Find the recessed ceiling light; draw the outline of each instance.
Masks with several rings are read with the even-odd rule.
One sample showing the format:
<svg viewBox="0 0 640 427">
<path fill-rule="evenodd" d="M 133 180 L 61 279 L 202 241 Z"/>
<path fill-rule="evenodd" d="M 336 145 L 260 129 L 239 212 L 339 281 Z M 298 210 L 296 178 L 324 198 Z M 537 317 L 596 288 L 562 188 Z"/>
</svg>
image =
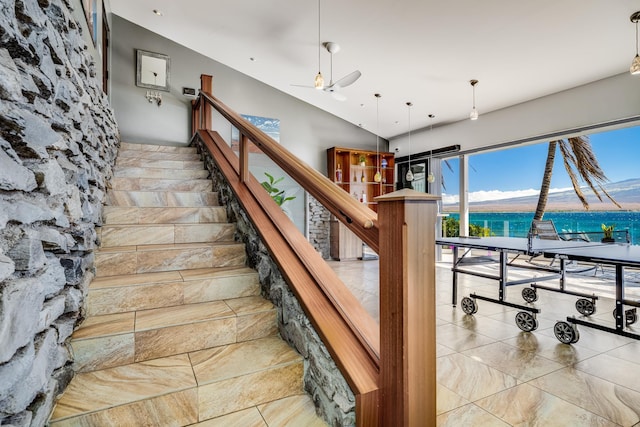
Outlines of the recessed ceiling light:
<svg viewBox="0 0 640 427">
<path fill-rule="evenodd" d="M 163 16 L 163 12 L 157 9 L 155 9 L 154 8 L 153 13 L 158 16 Z"/>
<path fill-rule="evenodd" d="M 257 60 L 255 59 L 257 58 L 253 57 L 248 58 L 250 59 L 250 61 L 254 62 Z"/>
</svg>

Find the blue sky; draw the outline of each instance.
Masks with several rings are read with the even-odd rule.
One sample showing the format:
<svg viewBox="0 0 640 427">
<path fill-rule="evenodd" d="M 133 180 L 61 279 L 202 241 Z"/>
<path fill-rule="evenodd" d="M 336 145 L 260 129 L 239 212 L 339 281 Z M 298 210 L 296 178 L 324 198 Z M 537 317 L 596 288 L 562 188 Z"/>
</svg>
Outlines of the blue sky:
<svg viewBox="0 0 640 427">
<path fill-rule="evenodd" d="M 548 146 L 547 142 L 480 154 L 474 154 L 469 157 L 469 201 L 477 201 L 537 193 L 540 187 Z M 603 170 L 612 183 L 632 178 L 640 178 L 640 126 L 589 135 L 590 142 Z M 451 172 L 443 163 L 443 176 L 446 186 L 443 197 L 445 203 L 454 201 L 445 196 L 457 196 L 459 191 L 458 172 L 458 158 L 448 160 L 455 171 Z M 557 151 L 551 185 L 552 189 L 566 189 L 572 186 L 565 169 L 559 153 Z"/>
</svg>

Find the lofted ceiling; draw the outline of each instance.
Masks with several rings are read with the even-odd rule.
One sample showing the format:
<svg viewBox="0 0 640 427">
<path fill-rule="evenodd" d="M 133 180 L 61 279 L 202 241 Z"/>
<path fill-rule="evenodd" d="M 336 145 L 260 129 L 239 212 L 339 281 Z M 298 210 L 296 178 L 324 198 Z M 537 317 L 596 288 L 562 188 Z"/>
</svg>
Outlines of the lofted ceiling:
<svg viewBox="0 0 640 427">
<path fill-rule="evenodd" d="M 476 90 L 476 106 L 481 114 L 507 107 L 628 71 L 635 52 L 635 27 L 629 16 L 640 9 L 640 0 L 448 0 L 321 0 L 320 42 L 337 42 L 341 48 L 333 57 L 333 81 L 337 80 L 355 70 L 360 70 L 363 77 L 341 91 L 347 101 L 337 101 L 329 93 L 292 85 L 312 85 L 318 69 L 318 0 L 109 0 L 113 13 L 354 124 L 390 139 L 408 130 L 407 100 L 412 102 L 411 127 L 415 129 L 430 126 L 429 114 L 434 114 L 433 126 L 468 119 L 472 104 L 471 78 L 479 80 Z M 330 54 L 323 48 L 321 52 L 321 71 L 328 83 L 330 75 Z M 378 127 L 376 121 L 376 93 L 380 93 Z M 153 13 L 154 9 L 161 11 L 162 17 Z"/>
</svg>

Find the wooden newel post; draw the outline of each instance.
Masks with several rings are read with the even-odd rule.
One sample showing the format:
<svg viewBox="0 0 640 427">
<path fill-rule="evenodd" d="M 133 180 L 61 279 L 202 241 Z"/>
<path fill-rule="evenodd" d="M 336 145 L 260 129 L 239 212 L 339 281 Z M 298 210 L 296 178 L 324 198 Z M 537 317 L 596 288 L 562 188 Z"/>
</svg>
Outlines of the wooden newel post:
<svg viewBox="0 0 640 427">
<path fill-rule="evenodd" d="M 435 300 L 435 235 L 438 197 L 408 189 L 404 189 L 375 198 L 378 203 L 380 282 L 380 377 L 381 389 L 380 414 L 381 426 L 404 426 L 427 427 L 436 425 L 436 355 Z"/>
<path fill-rule="evenodd" d="M 202 129 L 212 130 L 212 106 L 208 103 L 202 99 L 201 104 L 202 117 L 200 125 Z M 209 75 L 201 74 L 201 90 L 210 94 L 212 94 L 212 81 L 213 77 Z"/>
</svg>

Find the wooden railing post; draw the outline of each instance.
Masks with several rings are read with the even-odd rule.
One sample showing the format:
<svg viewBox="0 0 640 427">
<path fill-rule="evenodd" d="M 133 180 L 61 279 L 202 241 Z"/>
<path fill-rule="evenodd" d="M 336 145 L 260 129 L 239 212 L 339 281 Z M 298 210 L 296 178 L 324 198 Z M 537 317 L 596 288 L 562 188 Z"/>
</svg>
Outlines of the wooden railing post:
<svg viewBox="0 0 640 427">
<path fill-rule="evenodd" d="M 241 133 L 239 144 L 239 173 L 241 182 L 245 183 L 248 181 L 250 172 L 249 169 L 249 145 L 250 139 L 245 135 Z"/>
<path fill-rule="evenodd" d="M 380 282 L 380 370 L 381 390 L 380 412 L 381 426 L 414 426 L 427 427 L 436 425 L 436 363 L 435 292 L 435 225 L 437 217 L 437 202 L 439 197 L 406 189 L 375 198 L 378 203 Z"/>
<path fill-rule="evenodd" d="M 212 108 L 210 104 L 202 101 L 201 110 L 203 115 L 203 119 L 200 124 L 204 129 L 211 130 L 212 128 Z M 210 75 L 201 74 L 201 90 L 207 93 L 212 94 L 212 81 L 213 77 Z"/>
</svg>

